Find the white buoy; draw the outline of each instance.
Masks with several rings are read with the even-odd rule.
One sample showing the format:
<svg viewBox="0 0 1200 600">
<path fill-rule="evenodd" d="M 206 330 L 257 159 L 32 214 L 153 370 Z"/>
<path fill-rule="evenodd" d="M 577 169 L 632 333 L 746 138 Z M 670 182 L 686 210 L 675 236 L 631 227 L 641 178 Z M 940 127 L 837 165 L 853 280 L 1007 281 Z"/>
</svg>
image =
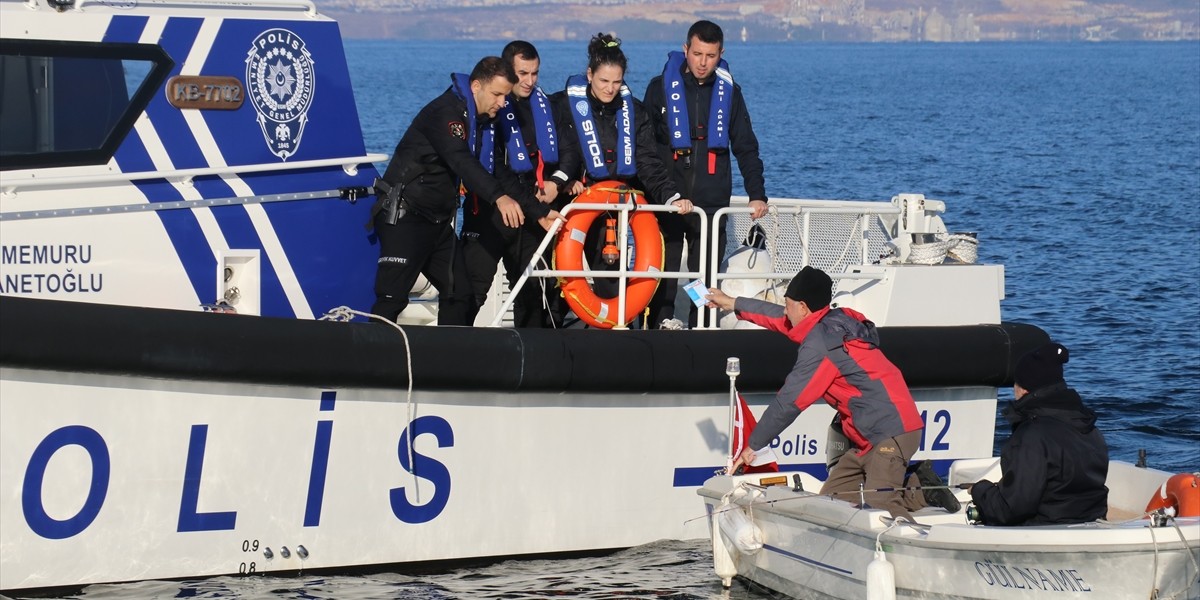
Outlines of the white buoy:
<svg viewBox="0 0 1200 600">
<path fill-rule="evenodd" d="M 881 547 L 877 545 L 874 558 L 868 565 L 866 586 L 867 590 L 867 600 L 896 600 L 894 566 L 888 561 Z"/>
</svg>

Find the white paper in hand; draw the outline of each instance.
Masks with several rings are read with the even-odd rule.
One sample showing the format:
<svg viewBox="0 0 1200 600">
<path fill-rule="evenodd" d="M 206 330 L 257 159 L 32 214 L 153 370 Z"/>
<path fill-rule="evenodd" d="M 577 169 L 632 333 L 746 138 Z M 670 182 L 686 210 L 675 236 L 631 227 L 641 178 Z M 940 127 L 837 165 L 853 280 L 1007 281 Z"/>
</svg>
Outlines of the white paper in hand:
<svg viewBox="0 0 1200 600">
<path fill-rule="evenodd" d="M 701 280 L 693 280 L 683 287 L 694 304 L 698 307 L 703 308 L 707 302 L 706 296 L 708 293 L 708 289 Z"/>
</svg>

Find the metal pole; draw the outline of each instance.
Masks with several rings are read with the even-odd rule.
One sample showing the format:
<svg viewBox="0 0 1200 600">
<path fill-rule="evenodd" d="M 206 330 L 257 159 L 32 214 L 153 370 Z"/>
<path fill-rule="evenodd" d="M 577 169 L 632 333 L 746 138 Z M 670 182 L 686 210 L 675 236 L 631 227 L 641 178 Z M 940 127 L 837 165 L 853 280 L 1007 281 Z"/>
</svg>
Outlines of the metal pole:
<svg viewBox="0 0 1200 600">
<path fill-rule="evenodd" d="M 618 249 L 620 272 L 618 290 L 618 305 L 617 314 L 614 319 L 616 323 L 612 329 L 628 329 L 628 325 L 625 321 L 626 299 L 626 286 L 628 282 L 626 271 L 629 267 L 628 263 L 629 257 L 628 249 L 629 226 L 629 210 L 621 210 L 618 215 Z M 630 199 L 631 211 L 636 209 L 635 199 Z M 621 198 L 618 204 L 625 202 L 627 196 L 621 193 Z"/>
<path fill-rule="evenodd" d="M 726 470 L 726 474 L 732 476 L 733 474 L 733 464 L 736 459 L 733 455 L 734 449 L 734 426 L 735 414 L 737 407 L 737 400 L 736 379 L 740 373 L 740 359 L 737 357 L 727 357 L 726 373 L 729 377 L 730 382 L 729 395 L 729 413 L 730 451 L 730 456 L 727 460 Z"/>
</svg>

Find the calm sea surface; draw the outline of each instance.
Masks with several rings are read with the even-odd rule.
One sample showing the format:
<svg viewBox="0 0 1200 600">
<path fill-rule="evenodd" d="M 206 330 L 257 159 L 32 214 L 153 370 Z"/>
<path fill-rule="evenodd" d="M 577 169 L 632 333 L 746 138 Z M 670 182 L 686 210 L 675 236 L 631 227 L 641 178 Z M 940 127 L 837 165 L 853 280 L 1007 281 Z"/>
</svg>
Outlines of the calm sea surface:
<svg viewBox="0 0 1200 600">
<path fill-rule="evenodd" d="M 1150 465 L 1169 471 L 1200 470 L 1200 44 L 733 45 L 725 52 L 736 81 L 742 85 L 761 145 L 770 197 L 884 200 L 899 192 L 917 192 L 947 202 L 946 222 L 953 231 L 979 231 L 980 261 L 1005 264 L 1004 320 L 1036 324 L 1073 351 L 1066 378 L 1098 412 L 1113 458 L 1135 461 L 1138 449 L 1147 449 Z M 338 599 L 569 598 L 762 599 L 773 595 L 738 584 L 722 593 L 705 542 L 661 542 L 598 558 L 514 562 L 434 574 L 234 579 L 89 587 L 73 598 L 272 598 Z M 500 43 L 420 43 L 349 41 L 347 52 L 369 151 L 389 154 L 418 109 L 448 86 L 450 71 L 468 72 L 479 57 L 500 52 Z M 558 91 L 567 77 L 587 66 L 583 42 L 540 44 L 543 89 Z M 639 98 L 674 45 L 629 43 L 627 81 Z M 997 424 L 1001 444 L 1008 426 Z"/>
</svg>

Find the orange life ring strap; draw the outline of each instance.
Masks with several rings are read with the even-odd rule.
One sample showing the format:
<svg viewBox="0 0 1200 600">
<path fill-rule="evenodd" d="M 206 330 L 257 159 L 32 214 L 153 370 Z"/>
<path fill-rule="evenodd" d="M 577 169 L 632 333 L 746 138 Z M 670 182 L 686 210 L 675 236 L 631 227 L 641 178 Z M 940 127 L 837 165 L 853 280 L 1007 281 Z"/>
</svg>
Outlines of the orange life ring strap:
<svg viewBox="0 0 1200 600">
<path fill-rule="evenodd" d="M 627 280 L 625 297 L 626 303 L 624 315 L 618 315 L 618 298 L 599 298 L 584 277 L 563 277 L 559 281 L 563 297 L 580 319 L 597 328 L 610 328 L 627 325 L 648 305 L 658 286 L 659 280 L 655 278 L 631 278 Z M 628 220 L 636 251 L 632 271 L 652 272 L 662 270 L 665 259 L 665 248 L 656 217 L 648 212 L 633 212 Z M 554 269 L 582 270 L 584 263 L 584 248 L 588 229 L 603 211 L 585 210 L 570 213 L 555 248 Z M 592 185 L 576 198 L 574 202 L 614 204 L 625 202 L 632 196 L 637 204 L 647 204 L 642 194 L 617 181 L 602 181 Z"/>
<path fill-rule="evenodd" d="M 1200 473 L 1174 474 L 1158 490 L 1147 505 L 1146 509 L 1147 513 L 1164 508 L 1174 508 L 1178 517 L 1193 517 L 1200 516 Z"/>
</svg>

